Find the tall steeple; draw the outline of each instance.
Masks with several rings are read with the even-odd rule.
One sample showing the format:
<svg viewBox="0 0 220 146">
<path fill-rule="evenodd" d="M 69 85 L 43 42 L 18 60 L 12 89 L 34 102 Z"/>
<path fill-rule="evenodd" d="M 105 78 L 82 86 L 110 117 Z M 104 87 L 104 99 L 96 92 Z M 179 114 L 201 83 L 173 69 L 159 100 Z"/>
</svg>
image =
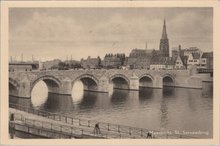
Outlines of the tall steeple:
<svg viewBox="0 0 220 146">
<path fill-rule="evenodd" d="M 162 36 L 160 40 L 160 50 L 163 56 L 165 57 L 169 57 L 169 41 L 167 35 L 166 26 L 166 22 L 164 18 L 163 30 L 162 31 Z"/>
<path fill-rule="evenodd" d="M 161 39 L 168 39 L 167 36 L 166 26 L 166 22 L 164 18 L 163 30 Z"/>
</svg>

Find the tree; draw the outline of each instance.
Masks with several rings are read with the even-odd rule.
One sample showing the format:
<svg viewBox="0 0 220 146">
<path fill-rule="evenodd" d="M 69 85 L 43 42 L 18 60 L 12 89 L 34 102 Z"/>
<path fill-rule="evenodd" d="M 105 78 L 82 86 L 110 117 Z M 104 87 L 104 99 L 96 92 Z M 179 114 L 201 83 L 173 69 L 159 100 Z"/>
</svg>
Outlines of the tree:
<svg viewBox="0 0 220 146">
<path fill-rule="evenodd" d="M 101 58 L 99 56 L 97 57 L 98 61 L 98 66 L 100 66 L 101 62 Z"/>
<path fill-rule="evenodd" d="M 59 70 L 63 70 L 65 67 L 65 63 L 63 62 L 59 62 L 58 67 Z"/>
<path fill-rule="evenodd" d="M 70 67 L 68 63 L 65 63 L 65 69 L 69 69 L 69 67 Z"/>
</svg>

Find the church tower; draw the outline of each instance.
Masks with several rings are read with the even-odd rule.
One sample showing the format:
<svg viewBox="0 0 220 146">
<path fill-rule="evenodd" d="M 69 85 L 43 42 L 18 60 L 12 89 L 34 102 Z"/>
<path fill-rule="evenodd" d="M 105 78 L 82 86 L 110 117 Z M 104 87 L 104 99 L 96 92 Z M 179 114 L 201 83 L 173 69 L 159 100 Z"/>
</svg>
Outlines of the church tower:
<svg viewBox="0 0 220 146">
<path fill-rule="evenodd" d="M 164 57 L 169 57 L 169 41 L 167 36 L 166 27 L 166 22 L 164 18 L 164 23 L 163 27 L 162 36 L 160 40 L 160 50 Z"/>
</svg>

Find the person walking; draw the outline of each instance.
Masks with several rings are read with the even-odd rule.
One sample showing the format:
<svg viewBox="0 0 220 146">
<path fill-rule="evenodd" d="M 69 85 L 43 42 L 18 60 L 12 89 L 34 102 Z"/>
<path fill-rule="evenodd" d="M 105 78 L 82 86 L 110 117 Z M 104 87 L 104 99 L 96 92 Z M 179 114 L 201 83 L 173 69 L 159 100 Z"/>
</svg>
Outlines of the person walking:
<svg viewBox="0 0 220 146">
<path fill-rule="evenodd" d="M 99 129 L 99 125 L 100 124 L 96 123 L 94 129 L 94 135 L 96 135 L 101 134 L 100 127 Z"/>
</svg>

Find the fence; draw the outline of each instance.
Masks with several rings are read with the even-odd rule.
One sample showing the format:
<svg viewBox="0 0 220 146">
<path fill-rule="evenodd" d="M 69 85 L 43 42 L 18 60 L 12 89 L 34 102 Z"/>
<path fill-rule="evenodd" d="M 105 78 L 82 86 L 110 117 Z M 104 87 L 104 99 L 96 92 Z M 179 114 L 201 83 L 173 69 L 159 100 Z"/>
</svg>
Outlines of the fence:
<svg viewBox="0 0 220 146">
<path fill-rule="evenodd" d="M 65 125 L 56 123 L 49 122 L 38 120 L 28 119 L 30 118 L 24 118 L 22 114 L 14 113 L 14 116 L 13 121 L 10 121 L 10 128 L 14 129 L 15 130 L 25 132 L 31 134 L 45 137 L 50 138 L 81 138 L 86 137 L 91 138 L 95 137 L 96 138 L 107 138 L 106 135 L 101 134 L 97 135 L 94 136 L 93 132 L 91 131 L 76 127 L 70 126 Z"/>
<path fill-rule="evenodd" d="M 189 137 L 185 135 L 183 135 L 172 133 L 173 134 L 164 133 L 159 135 L 155 135 L 152 133 L 160 133 L 160 131 L 152 130 L 145 129 L 127 126 L 122 125 L 112 124 L 103 122 L 93 121 L 95 120 L 90 120 L 75 118 L 64 115 L 52 113 L 46 111 L 38 110 L 31 108 L 15 104 L 10 103 L 8 107 L 13 108 L 30 113 L 40 116 L 47 117 L 45 118 L 52 119 L 58 121 L 60 121 L 71 125 L 76 127 L 74 128 L 81 127 L 87 127 L 88 130 L 88 128 L 91 130 L 88 134 L 90 134 L 92 133 L 90 132 L 94 130 L 96 124 L 98 124 L 103 137 L 108 138 L 192 138 L 194 137 Z M 80 129 L 83 131 L 83 128 Z"/>
</svg>

